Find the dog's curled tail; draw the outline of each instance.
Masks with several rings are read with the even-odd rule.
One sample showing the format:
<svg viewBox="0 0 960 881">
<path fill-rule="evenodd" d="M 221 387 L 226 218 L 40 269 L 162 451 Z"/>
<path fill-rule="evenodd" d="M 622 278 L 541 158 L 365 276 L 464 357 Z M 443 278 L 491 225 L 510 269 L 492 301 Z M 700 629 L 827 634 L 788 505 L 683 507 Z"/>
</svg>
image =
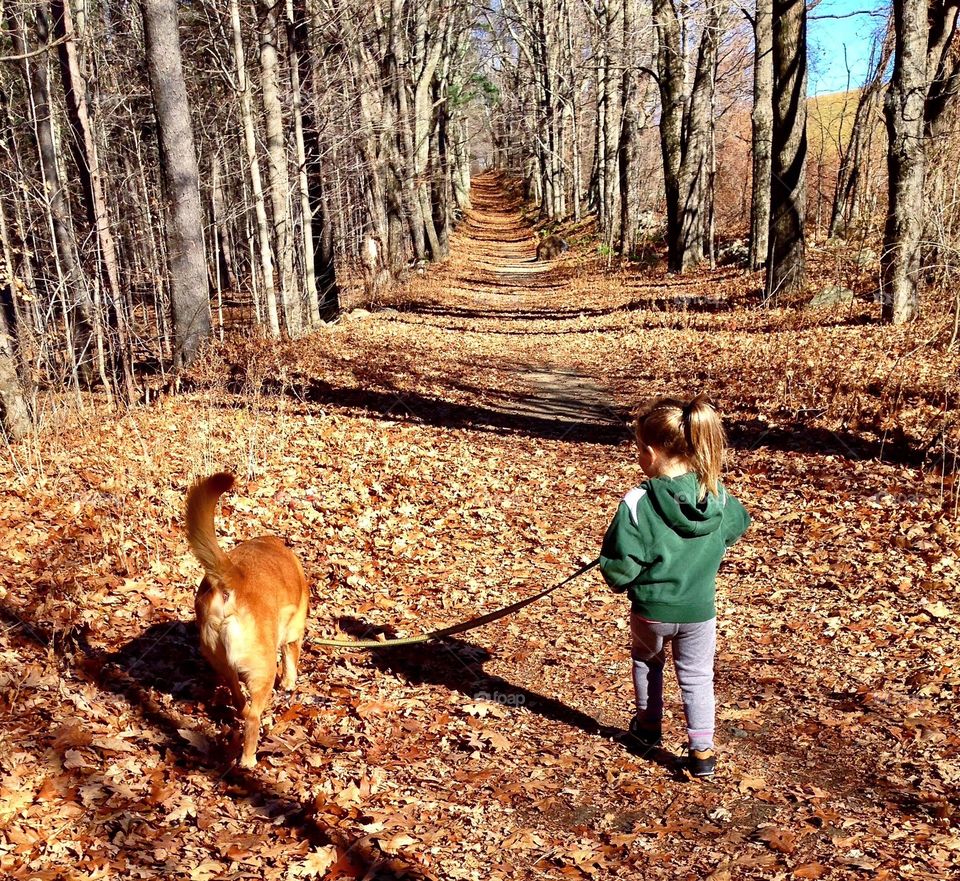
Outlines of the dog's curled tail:
<svg viewBox="0 0 960 881">
<path fill-rule="evenodd" d="M 207 576 L 214 585 L 221 588 L 229 588 L 235 568 L 218 543 L 215 535 L 214 514 L 220 496 L 234 485 L 233 475 L 222 472 L 196 481 L 188 492 L 186 506 L 186 526 L 188 542 L 192 551 L 201 564 Z"/>
</svg>

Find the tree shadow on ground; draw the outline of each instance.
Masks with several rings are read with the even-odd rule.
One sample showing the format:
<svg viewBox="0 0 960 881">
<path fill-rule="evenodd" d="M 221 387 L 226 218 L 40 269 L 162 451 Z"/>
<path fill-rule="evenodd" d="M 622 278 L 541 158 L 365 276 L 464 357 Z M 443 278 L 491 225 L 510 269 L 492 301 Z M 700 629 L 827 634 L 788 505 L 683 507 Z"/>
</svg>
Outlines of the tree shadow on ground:
<svg viewBox="0 0 960 881">
<path fill-rule="evenodd" d="M 906 438 L 894 438 L 887 442 L 842 430 L 837 431 L 805 424 L 799 421 L 773 426 L 758 419 L 741 418 L 727 421 L 725 426 L 730 444 L 737 449 L 747 451 L 762 449 L 821 455 L 836 455 L 851 461 L 880 460 L 888 463 L 915 466 L 923 465 L 924 453 L 912 447 Z"/>
<path fill-rule="evenodd" d="M 627 732 L 622 728 L 603 726 L 591 716 L 564 703 L 484 671 L 482 666 L 493 657 L 487 649 L 464 640 L 448 638 L 430 643 L 371 652 L 369 661 L 373 666 L 404 678 L 412 685 L 430 684 L 438 685 L 476 700 L 493 701 L 508 709 L 522 707 L 542 717 L 580 730 L 592 737 L 598 737 L 620 744 Z M 832 732 L 826 732 L 832 743 L 817 747 L 818 770 L 810 782 L 818 781 L 839 797 L 854 797 L 868 789 L 877 797 L 888 798 L 906 813 L 918 816 L 929 815 L 935 803 L 925 800 L 914 790 L 892 787 L 879 760 L 868 767 L 847 760 L 841 737 Z M 783 724 L 779 733 L 776 725 L 750 748 L 776 756 L 794 755 L 799 769 L 806 751 L 789 737 L 789 724 Z M 630 752 L 666 769 L 678 781 L 688 780 L 676 755 L 660 748 L 646 754 Z M 372 626 L 358 619 L 346 618 L 339 622 L 341 629 L 359 638 L 369 638 L 373 635 L 393 636 L 392 628 Z M 739 670 L 742 681 L 737 689 L 745 695 L 752 695 L 753 670 Z M 720 748 L 735 749 L 738 740 L 728 733 Z M 799 701 L 804 698 L 798 694 L 791 699 Z M 729 731 L 730 722 L 720 727 Z M 954 798 L 951 803 L 960 804 L 960 799 Z M 804 768 L 804 778 L 810 773 Z"/>
<path fill-rule="evenodd" d="M 409 300 L 392 306 L 397 312 L 472 320 L 480 319 L 515 322 L 544 321 L 558 321 L 586 318 L 602 317 L 625 312 L 646 311 L 661 313 L 722 313 L 731 311 L 740 304 L 726 299 L 709 296 L 681 295 L 641 298 L 615 305 L 600 307 L 528 309 L 448 306 L 425 300 Z M 500 283 L 482 282 L 490 287 L 501 286 L 515 288 L 515 281 Z M 533 286 L 538 288 L 561 287 L 561 283 L 553 284 L 541 283 Z"/>
<path fill-rule="evenodd" d="M 554 698 L 548 697 L 483 670 L 483 665 L 493 657 L 487 649 L 464 640 L 450 637 L 422 644 L 377 650 L 368 653 L 371 666 L 402 677 L 413 685 L 429 684 L 438 685 L 477 700 L 493 701 L 509 708 L 524 708 L 540 716 L 623 746 L 627 730 L 617 727 L 603 725 L 591 716 Z M 375 626 L 359 619 L 346 617 L 337 621 L 341 630 L 358 638 L 368 639 L 380 635 L 394 637 L 392 628 Z M 632 754 L 664 767 L 679 780 L 686 780 L 676 756 L 661 748 L 642 752 L 628 750 Z"/>
<path fill-rule="evenodd" d="M 390 379 L 368 369 L 361 378 L 369 385 L 366 389 L 337 386 L 318 378 L 302 377 L 291 387 L 271 389 L 306 402 L 360 410 L 374 418 L 504 434 L 516 434 L 571 443 L 584 443 L 613 446 L 631 441 L 630 408 L 619 405 L 609 405 L 603 408 L 610 418 L 605 422 L 572 419 L 565 415 L 573 412 L 573 398 L 552 402 L 545 397 L 544 413 L 557 412 L 559 417 L 518 412 L 536 398 L 531 395 L 496 391 L 504 409 L 477 403 L 461 403 L 400 388 L 371 388 Z M 755 417 L 728 418 L 726 427 L 731 447 L 741 450 L 767 449 L 817 455 L 836 455 L 852 461 L 879 460 L 895 464 L 917 466 L 923 463 L 923 452 L 914 448 L 906 438 L 879 439 L 843 430 L 832 430 L 793 420 L 774 426 Z M 489 396 L 492 391 L 451 383 L 451 388 L 464 393 Z"/>
<path fill-rule="evenodd" d="M 507 411 L 482 405 L 456 402 L 404 389 L 341 388 L 319 378 L 304 378 L 295 387 L 283 389 L 290 395 L 305 402 L 362 410 L 374 418 L 432 425 L 447 428 L 461 428 L 503 434 L 517 434 L 572 443 L 617 444 L 628 438 L 624 419 L 618 423 L 583 421 Z M 517 394 L 505 396 L 518 406 L 531 400 L 530 396 Z"/>
<path fill-rule="evenodd" d="M 374 879 L 424 879 L 435 877 L 415 864 L 382 851 L 371 835 L 355 835 L 345 828 L 325 825 L 315 816 L 313 807 L 280 790 L 263 772 L 226 765 L 219 755 L 203 755 L 188 747 L 181 731 L 196 731 L 196 720 L 159 701 L 157 691 L 176 696 L 189 692 L 195 685 L 186 685 L 187 677 L 210 676 L 196 666 L 196 643 L 190 648 L 191 622 L 175 621 L 154 625 L 115 652 L 108 653 L 90 644 L 88 626 L 63 632 L 49 626 L 5 600 L 0 600 L 0 620 L 8 625 L 7 637 L 58 658 L 61 678 L 87 681 L 101 691 L 121 697 L 152 730 L 166 739 L 157 748 L 169 750 L 183 766 L 205 775 L 222 797 L 245 801 L 252 797 L 269 805 L 274 824 L 295 832 L 315 847 L 335 845 L 340 858 L 337 867 L 356 876 Z M 33 743 L 39 757 L 48 744 L 53 732 L 46 732 Z M 139 864 L 138 854 L 131 852 L 131 862 Z"/>
<path fill-rule="evenodd" d="M 466 321 L 492 320 L 502 324 L 501 319 L 484 310 L 477 310 L 475 315 L 466 314 L 470 311 L 459 307 L 417 311 L 398 309 L 391 305 L 392 314 L 381 313 L 385 319 L 395 323 L 457 333 L 463 329 L 457 322 Z M 572 326 L 561 322 L 577 322 L 585 316 L 574 310 L 552 312 L 531 320 L 554 321 L 554 325 L 548 328 L 538 327 L 535 331 L 521 324 L 507 329 L 499 326 L 494 329 L 483 329 L 498 337 L 523 336 L 551 337 L 623 332 L 622 326 L 615 324 L 605 326 L 576 324 Z M 683 331 L 714 332 L 718 327 L 709 316 L 719 314 L 715 311 L 674 309 L 654 310 L 639 309 L 638 314 L 643 316 L 632 326 L 632 330 Z M 758 336 L 784 332 L 784 325 L 772 318 L 765 322 L 736 328 L 738 334 Z M 852 327 L 875 323 L 867 316 L 849 316 L 817 324 L 821 327 Z M 609 314 L 615 316 L 615 310 Z"/>
</svg>

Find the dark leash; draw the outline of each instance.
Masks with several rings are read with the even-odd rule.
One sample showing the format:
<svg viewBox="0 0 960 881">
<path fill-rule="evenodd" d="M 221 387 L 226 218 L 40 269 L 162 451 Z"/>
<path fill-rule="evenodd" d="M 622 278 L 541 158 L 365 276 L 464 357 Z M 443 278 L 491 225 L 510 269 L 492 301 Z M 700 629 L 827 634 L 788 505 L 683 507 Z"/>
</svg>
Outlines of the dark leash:
<svg viewBox="0 0 960 881">
<path fill-rule="evenodd" d="M 420 644 L 469 631 L 505 617 L 545 597 L 578 578 L 599 564 L 599 557 L 581 567 L 562 581 L 536 594 L 489 613 L 446 627 L 414 636 L 381 640 L 364 640 L 360 641 L 325 639 L 310 639 L 311 644 L 341 648 L 364 649 L 379 649 Z"/>
</svg>

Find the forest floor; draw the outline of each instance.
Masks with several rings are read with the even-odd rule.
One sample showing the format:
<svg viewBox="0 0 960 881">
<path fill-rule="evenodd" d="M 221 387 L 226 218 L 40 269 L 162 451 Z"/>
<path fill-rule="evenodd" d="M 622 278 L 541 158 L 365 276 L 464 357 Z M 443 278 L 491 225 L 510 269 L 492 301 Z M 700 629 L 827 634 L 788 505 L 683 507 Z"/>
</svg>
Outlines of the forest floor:
<svg viewBox="0 0 960 881">
<path fill-rule="evenodd" d="M 309 338 L 279 345 L 237 340 L 214 348 L 193 373 L 193 390 L 120 415 L 49 400 L 39 437 L 0 456 L 0 877 L 21 879 L 422 878 L 440 879 L 711 878 L 941 879 L 960 873 L 960 658 L 960 545 L 953 483 L 921 468 L 932 428 L 960 373 L 957 355 L 919 345 L 943 329 L 881 327 L 867 297 L 838 313 L 763 307 L 756 302 L 757 277 L 727 268 L 674 278 L 654 263 L 608 272 L 582 227 L 570 227 L 573 250 L 555 263 L 536 263 L 534 231 L 516 194 L 490 175 L 475 182 L 473 207 L 453 240 L 452 257 L 381 308 L 353 313 Z M 690 780 L 676 769 L 684 727 L 674 678 L 668 675 L 666 750 L 649 758 L 632 755 L 618 741 L 632 713 L 626 604 L 593 572 L 510 618 L 443 642 L 381 652 L 337 651 L 310 644 L 311 637 L 416 633 L 488 611 L 556 582 L 594 555 L 620 497 L 641 481 L 626 428 L 630 410 L 646 395 L 704 391 L 719 401 L 732 441 L 725 481 L 753 513 L 754 524 L 720 570 L 717 674 L 719 771 L 709 784 Z M 184 541 L 180 513 L 190 480 L 224 467 L 240 476 L 216 521 L 224 546 L 266 530 L 284 536 L 302 559 L 313 594 L 299 687 L 290 700 L 276 692 L 254 772 L 237 771 L 225 758 L 230 716 L 196 647 L 191 603 L 200 572 Z M 826 250 L 813 255 L 823 281 L 851 282 L 843 262 Z"/>
</svg>

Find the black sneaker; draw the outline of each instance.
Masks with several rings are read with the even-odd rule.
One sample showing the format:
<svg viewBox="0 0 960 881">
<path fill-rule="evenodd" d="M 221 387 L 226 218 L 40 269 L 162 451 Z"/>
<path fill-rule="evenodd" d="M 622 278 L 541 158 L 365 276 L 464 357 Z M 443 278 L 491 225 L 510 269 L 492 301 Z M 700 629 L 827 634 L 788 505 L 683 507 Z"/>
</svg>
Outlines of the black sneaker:
<svg viewBox="0 0 960 881">
<path fill-rule="evenodd" d="M 648 750 L 662 746 L 662 735 L 661 726 L 641 723 L 635 716 L 630 723 L 626 741 L 631 747 Z"/>
<path fill-rule="evenodd" d="M 690 749 L 687 761 L 687 768 L 692 777 L 707 778 L 714 776 L 716 765 L 716 758 L 714 750 L 710 749 L 704 750 Z"/>
</svg>

